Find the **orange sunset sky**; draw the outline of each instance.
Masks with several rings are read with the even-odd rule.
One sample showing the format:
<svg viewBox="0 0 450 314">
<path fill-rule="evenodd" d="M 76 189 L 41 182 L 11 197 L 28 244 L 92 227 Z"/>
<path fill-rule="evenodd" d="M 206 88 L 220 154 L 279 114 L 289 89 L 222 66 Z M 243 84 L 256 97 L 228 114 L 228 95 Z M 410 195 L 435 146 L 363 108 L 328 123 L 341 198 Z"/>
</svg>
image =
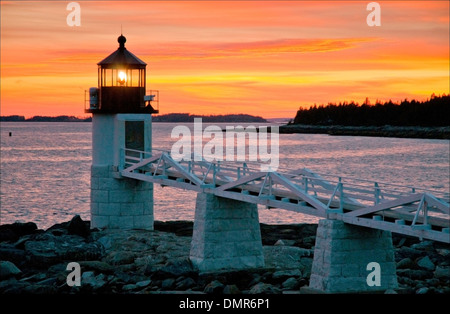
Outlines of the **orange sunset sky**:
<svg viewBox="0 0 450 314">
<path fill-rule="evenodd" d="M 366 22 L 368 1 L 138 1 L 78 1 L 81 7 L 81 26 L 68 26 L 66 22 L 68 1 L 1 1 L 1 115 L 74 115 L 84 118 L 84 91 L 97 84 L 97 63 L 117 49 L 122 24 L 127 49 L 147 63 L 147 88 L 160 90 L 160 113 L 186 112 L 201 114 L 245 113 L 269 118 L 282 117 L 294 118 L 297 108 L 324 103 L 355 100 L 361 104 L 367 96 L 373 103 L 377 99 L 398 101 L 406 98 L 424 100 L 435 94 L 449 94 L 449 1 L 377 1 L 381 6 L 381 26 L 369 27 Z"/>
</svg>

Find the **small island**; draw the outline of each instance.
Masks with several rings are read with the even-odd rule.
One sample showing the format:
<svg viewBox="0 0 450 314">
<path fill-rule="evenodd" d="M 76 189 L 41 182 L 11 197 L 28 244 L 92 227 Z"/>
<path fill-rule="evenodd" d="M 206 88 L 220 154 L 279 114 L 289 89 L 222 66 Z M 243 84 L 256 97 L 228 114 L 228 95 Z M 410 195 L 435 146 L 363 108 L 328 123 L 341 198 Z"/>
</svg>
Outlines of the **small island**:
<svg viewBox="0 0 450 314">
<path fill-rule="evenodd" d="M 450 114 L 450 95 L 437 96 L 433 94 L 430 99 L 425 101 L 405 100 L 400 103 L 394 103 L 390 101 L 382 103 L 378 101 L 373 105 L 367 100 L 361 105 L 352 101 L 336 104 L 331 103 L 327 105 L 313 106 L 307 109 L 301 108 L 297 111 L 296 117 L 288 124 L 280 127 L 280 133 L 307 133 L 337 135 L 360 136 L 396 137 L 409 138 L 450 139 L 450 124 L 448 118 Z"/>
</svg>

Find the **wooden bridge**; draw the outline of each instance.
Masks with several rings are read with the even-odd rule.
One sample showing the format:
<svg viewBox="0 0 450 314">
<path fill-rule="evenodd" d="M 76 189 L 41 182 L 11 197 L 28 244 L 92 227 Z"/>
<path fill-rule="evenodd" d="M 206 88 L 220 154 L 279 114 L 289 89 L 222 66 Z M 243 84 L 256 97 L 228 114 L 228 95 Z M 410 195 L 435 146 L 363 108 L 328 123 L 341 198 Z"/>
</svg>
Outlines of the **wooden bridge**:
<svg viewBox="0 0 450 314">
<path fill-rule="evenodd" d="M 244 162 L 210 162 L 203 160 L 175 161 L 167 151 L 146 152 L 128 149 L 122 149 L 119 169 L 121 176 L 138 180 L 215 195 L 220 197 L 278 208 L 323 218 L 339 220 L 349 224 L 367 227 L 446 243 L 450 243 L 449 224 L 450 212 L 449 193 L 425 189 L 344 177 L 339 177 L 314 173 L 307 169 L 292 170 L 279 168 L 277 172 L 261 171 L 260 166 Z"/>
</svg>

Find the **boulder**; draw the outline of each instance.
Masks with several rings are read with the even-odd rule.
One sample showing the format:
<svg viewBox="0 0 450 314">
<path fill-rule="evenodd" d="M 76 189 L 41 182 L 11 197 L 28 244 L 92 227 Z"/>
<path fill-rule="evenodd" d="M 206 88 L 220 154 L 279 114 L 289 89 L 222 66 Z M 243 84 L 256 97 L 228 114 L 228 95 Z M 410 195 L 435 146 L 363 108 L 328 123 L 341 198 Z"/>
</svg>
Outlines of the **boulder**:
<svg viewBox="0 0 450 314">
<path fill-rule="evenodd" d="M 310 249 L 304 249 L 296 247 L 288 246 L 263 246 L 263 251 L 265 259 L 265 266 L 268 268 L 297 269 L 295 268 L 301 269 L 305 266 L 302 265 L 301 258 L 303 257 L 312 255 Z"/>
<path fill-rule="evenodd" d="M 277 271 L 272 274 L 272 278 L 276 280 L 279 279 L 283 280 L 288 278 L 291 277 L 301 277 L 302 275 L 301 271 L 298 269 L 290 269 L 292 270 L 287 270 Z"/>
<path fill-rule="evenodd" d="M 146 287 L 152 283 L 152 281 L 150 280 L 142 280 L 144 281 L 140 281 L 136 283 L 136 285 L 137 287 L 142 288 Z"/>
<path fill-rule="evenodd" d="M 396 260 L 398 261 L 405 258 L 409 258 L 413 260 L 415 260 L 426 255 L 426 252 L 412 248 L 404 246 L 399 249 L 396 250 Z"/>
<path fill-rule="evenodd" d="M 28 222 L 24 223 L 18 222 L 16 222 L 12 224 L 8 224 L 0 225 L 0 242 L 5 241 L 16 241 L 21 237 L 25 235 L 32 234 L 37 230 L 37 225 L 33 222 Z"/>
<path fill-rule="evenodd" d="M 125 291 L 130 291 L 138 289 L 138 286 L 135 284 L 129 284 L 122 286 L 122 290 Z"/>
<path fill-rule="evenodd" d="M 294 240 L 284 239 L 280 239 L 275 242 L 274 246 L 293 246 L 293 243 L 294 245 L 296 241 Z"/>
<path fill-rule="evenodd" d="M 299 283 L 297 279 L 293 277 L 292 277 L 290 278 L 289 278 L 282 283 L 282 287 L 286 289 L 291 290 L 295 289 L 299 287 Z"/>
<path fill-rule="evenodd" d="M 429 292 L 429 288 L 425 287 L 421 287 L 423 288 L 420 288 L 416 290 L 416 294 L 427 294 Z"/>
<path fill-rule="evenodd" d="M 8 261 L 0 261 L 0 279 L 2 279 L 2 280 L 17 276 L 18 275 L 21 273 L 21 270 L 15 266 L 12 262 Z"/>
<path fill-rule="evenodd" d="M 136 256 L 133 252 L 123 251 L 114 251 L 109 254 L 106 259 L 109 264 L 114 265 L 125 265 L 134 263 L 135 258 Z"/>
<path fill-rule="evenodd" d="M 416 269 L 417 267 L 416 263 L 410 258 L 408 257 L 406 258 L 404 258 L 397 263 L 396 266 L 397 269 Z"/>
<path fill-rule="evenodd" d="M 411 245 L 411 248 L 414 249 L 424 251 L 433 251 L 434 249 L 434 245 L 433 241 L 425 240 L 427 241 L 422 241 L 418 243 Z"/>
<path fill-rule="evenodd" d="M 211 282 L 205 287 L 204 292 L 204 293 L 209 294 L 219 294 L 223 292 L 224 286 L 221 282 L 217 280 L 214 280 Z"/>
<path fill-rule="evenodd" d="M 232 294 L 240 294 L 242 293 L 236 285 L 232 284 L 233 285 L 226 285 L 223 289 L 223 294 L 229 295 Z"/>
<path fill-rule="evenodd" d="M 434 272 L 434 278 L 441 279 L 445 279 L 450 280 L 450 267 L 448 266 L 445 267 L 437 266 Z"/>
<path fill-rule="evenodd" d="M 100 260 L 104 253 L 104 248 L 99 242 L 86 242 L 81 236 L 73 235 L 54 236 L 54 235 L 48 233 L 44 233 L 25 243 L 25 254 L 28 261 L 33 265 L 37 267 L 47 267 L 54 264 L 66 261 Z"/>
<path fill-rule="evenodd" d="M 106 235 L 102 237 L 101 237 L 96 241 L 100 243 L 101 243 L 107 251 L 110 249 L 111 249 L 113 240 L 112 240 L 111 236 Z"/>
<path fill-rule="evenodd" d="M 78 235 L 83 237 L 87 237 L 90 233 L 89 222 L 87 222 L 83 221 L 79 215 L 75 215 L 69 222 L 67 226 L 68 234 Z"/>
<path fill-rule="evenodd" d="M 163 280 L 161 284 L 161 288 L 165 290 L 167 290 L 171 288 L 172 288 L 173 285 L 175 281 L 173 278 L 169 278 L 164 280 Z"/>
<path fill-rule="evenodd" d="M 16 248 L 15 248 L 14 244 L 4 243 L 0 245 L 0 260 L 7 261 L 18 264 L 19 265 L 25 261 L 25 254 L 24 250 Z"/>
<path fill-rule="evenodd" d="M 249 294 L 280 294 L 281 292 L 281 290 L 279 288 L 275 287 L 272 285 L 264 283 L 259 283 L 255 285 L 249 290 Z"/>
<path fill-rule="evenodd" d="M 114 272 L 114 267 L 109 264 L 105 262 L 99 261 L 80 261 L 79 263 L 82 271 L 91 270 L 93 270 L 100 273 L 110 274 Z"/>
<path fill-rule="evenodd" d="M 106 280 L 105 282 L 106 277 L 104 274 L 100 274 L 96 276 L 95 276 L 94 272 L 90 271 L 86 271 L 88 272 L 83 272 L 81 276 L 81 286 L 90 286 L 93 290 L 97 290 L 103 288 L 106 284 Z"/>
<path fill-rule="evenodd" d="M 177 283 L 176 282 L 175 289 L 178 290 L 185 290 L 193 287 L 197 284 L 196 283 L 192 278 L 188 277 L 182 280 Z"/>
<path fill-rule="evenodd" d="M 433 273 L 430 271 L 418 269 L 417 270 L 407 269 L 398 269 L 397 271 L 397 275 L 400 276 L 409 278 L 415 280 L 422 280 L 429 279 L 433 277 Z"/>
<path fill-rule="evenodd" d="M 191 276 L 195 274 L 195 271 L 193 266 L 189 258 L 179 258 L 177 259 L 169 260 L 165 265 L 158 270 L 158 275 L 156 276 L 168 277 Z"/>
<path fill-rule="evenodd" d="M 434 271 L 436 267 L 433 262 L 432 262 L 428 256 L 425 256 L 425 257 L 418 259 L 417 264 L 420 267 L 424 269 Z"/>
</svg>

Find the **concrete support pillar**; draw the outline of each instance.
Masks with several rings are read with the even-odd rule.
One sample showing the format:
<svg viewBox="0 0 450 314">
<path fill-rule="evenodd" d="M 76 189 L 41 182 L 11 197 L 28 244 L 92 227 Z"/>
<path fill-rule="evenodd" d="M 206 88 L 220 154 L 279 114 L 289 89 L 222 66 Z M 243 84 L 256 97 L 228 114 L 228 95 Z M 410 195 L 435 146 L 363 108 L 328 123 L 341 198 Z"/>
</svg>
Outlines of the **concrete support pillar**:
<svg viewBox="0 0 450 314">
<path fill-rule="evenodd" d="M 241 269 L 263 267 L 264 262 L 257 206 L 249 203 L 218 197 L 211 194 L 199 193 L 197 197 L 195 215 L 193 236 L 191 245 L 190 256 L 191 261 L 202 271 L 213 271 L 223 269 Z"/>
<path fill-rule="evenodd" d="M 346 224 L 342 221 L 325 219 L 319 221 L 317 232 L 313 263 L 310 280 L 310 289 L 317 290 L 328 293 L 372 292 L 398 288 L 391 232 L 378 230 Z M 370 286 L 367 281 L 376 283 L 377 269 L 367 266 L 372 262 L 379 263 L 379 272 L 380 286 L 375 285 Z"/>
<path fill-rule="evenodd" d="M 114 167 L 106 165 L 98 166 L 93 165 L 91 168 L 91 228 L 106 228 L 133 229 L 142 229 L 153 230 L 154 219 L 153 214 L 153 184 L 146 182 L 125 178 L 116 179 L 118 173 L 114 171 Z"/>
</svg>

